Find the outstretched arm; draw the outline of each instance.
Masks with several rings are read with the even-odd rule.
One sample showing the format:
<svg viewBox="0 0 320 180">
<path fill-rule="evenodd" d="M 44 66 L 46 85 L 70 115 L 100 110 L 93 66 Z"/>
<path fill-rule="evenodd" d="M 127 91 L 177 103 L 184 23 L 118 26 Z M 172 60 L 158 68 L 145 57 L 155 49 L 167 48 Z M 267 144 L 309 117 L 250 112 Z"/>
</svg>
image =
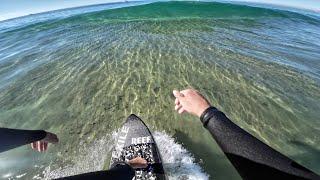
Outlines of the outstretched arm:
<svg viewBox="0 0 320 180">
<path fill-rule="evenodd" d="M 41 151 L 46 150 L 47 146 L 47 143 L 55 143 L 59 142 L 57 136 L 51 133 L 41 130 L 22 130 L 16 129 L 0 128 L 0 153 L 20 146 L 32 143 L 32 148 L 36 150 Z"/>
<path fill-rule="evenodd" d="M 201 94 L 196 91 L 191 89 L 173 92 L 176 98 L 175 105 L 175 109 L 180 113 L 187 112 L 199 117 L 205 128 L 207 128 L 227 157 L 240 174 L 243 179 L 319 179 L 320 177 L 314 173 L 293 161 L 267 145 L 236 125 L 229 119 L 228 119 L 224 113 L 213 107 L 210 104 Z"/>
</svg>

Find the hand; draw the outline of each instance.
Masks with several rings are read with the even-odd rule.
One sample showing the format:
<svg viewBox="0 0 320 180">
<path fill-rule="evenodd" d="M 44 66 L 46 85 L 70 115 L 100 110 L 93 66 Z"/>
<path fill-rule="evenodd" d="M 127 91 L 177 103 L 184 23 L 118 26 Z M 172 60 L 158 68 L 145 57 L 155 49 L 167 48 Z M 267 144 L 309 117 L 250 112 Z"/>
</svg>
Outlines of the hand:
<svg viewBox="0 0 320 180">
<path fill-rule="evenodd" d="M 58 143 L 59 140 L 55 134 L 49 132 L 45 132 L 47 133 L 44 139 L 42 139 L 42 140 L 31 143 L 31 145 L 32 149 L 33 149 L 40 152 L 46 151 L 48 147 L 48 143 L 52 143 L 54 144 Z"/>
<path fill-rule="evenodd" d="M 145 168 L 149 165 L 147 165 L 147 161 L 144 159 L 140 157 L 136 157 L 136 158 L 129 160 L 128 163 L 133 169 L 141 168 Z"/>
<path fill-rule="evenodd" d="M 212 105 L 198 92 L 195 90 L 191 89 L 187 89 L 181 91 L 173 90 L 173 95 L 176 97 L 175 102 L 175 110 L 178 111 L 179 115 L 185 112 L 198 116 L 199 118 L 205 110 Z"/>
</svg>

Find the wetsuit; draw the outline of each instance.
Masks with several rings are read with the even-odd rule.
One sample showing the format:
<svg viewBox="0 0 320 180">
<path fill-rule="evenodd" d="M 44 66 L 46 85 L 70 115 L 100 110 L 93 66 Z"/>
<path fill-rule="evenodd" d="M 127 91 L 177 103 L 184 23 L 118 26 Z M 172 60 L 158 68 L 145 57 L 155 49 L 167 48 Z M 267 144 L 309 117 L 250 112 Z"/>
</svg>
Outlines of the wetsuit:
<svg viewBox="0 0 320 180">
<path fill-rule="evenodd" d="M 256 179 L 266 179 L 270 180 L 277 179 L 288 179 L 292 180 L 297 179 L 320 179 L 318 175 L 298 164 L 287 157 L 276 151 L 239 127 L 226 117 L 225 114 L 213 107 L 210 107 L 204 111 L 200 118 L 200 119 L 206 129 L 207 128 L 220 147 L 239 173 L 243 179 L 255 180 Z M 1 152 L 42 139 L 47 135 L 45 131 L 20 130 L 0 128 L 0 152 Z M 101 171 L 88 173 L 62 178 L 63 179 L 132 179 L 134 175 L 134 170 L 128 165 L 123 163 L 116 165 L 108 171 Z"/>
<path fill-rule="evenodd" d="M 46 132 L 42 130 L 20 130 L 16 129 L 0 128 L 0 153 L 23 145 L 29 144 L 33 142 L 38 141 L 46 137 Z"/>
<path fill-rule="evenodd" d="M 0 153 L 14 148 L 44 139 L 47 133 L 45 131 L 41 130 L 22 130 L 16 129 L 0 128 Z M 124 163 L 121 163 L 117 164 L 112 168 L 107 171 L 101 171 L 82 174 L 69 177 L 61 178 L 62 179 L 98 179 L 96 180 L 103 179 L 109 179 L 132 180 L 133 177 L 135 172 L 130 166 Z"/>
<path fill-rule="evenodd" d="M 201 121 L 206 129 L 208 129 L 211 134 L 225 154 L 239 173 L 243 179 L 256 180 L 266 179 L 271 180 L 275 180 L 288 179 L 292 180 L 297 179 L 320 179 L 320 176 L 319 176 L 278 152 L 267 145 L 242 129 L 226 117 L 224 113 L 213 107 L 210 107 L 204 111 L 200 118 Z"/>
<path fill-rule="evenodd" d="M 106 171 L 89 172 L 89 173 L 82 174 L 66 177 L 61 178 L 58 180 L 87 180 L 91 179 L 98 180 L 132 180 L 135 174 L 135 173 L 134 169 L 127 164 L 123 163 L 121 163 L 116 165 L 110 169 Z"/>
<path fill-rule="evenodd" d="M 301 179 L 312 179 L 320 180 L 319 176 L 288 158 L 270 147 L 264 143 L 242 129 L 226 117 L 224 113 L 213 107 L 210 107 L 204 111 L 200 118 L 200 119 L 206 129 L 207 128 L 211 134 L 233 165 L 237 170 L 242 178 L 246 180 L 261 180 L 265 179 L 272 180 L 284 180 L 288 179 L 292 180 Z M 112 171 L 111 175 L 115 179 L 132 179 L 135 171 L 127 165 L 120 165 L 113 168 L 108 172 L 102 171 L 89 173 L 65 178 L 66 179 L 89 179 L 93 178 L 100 179 L 109 179 L 110 175 L 110 171 Z M 104 176 L 108 173 L 108 177 Z M 120 178 L 121 174 L 123 178 Z"/>
</svg>

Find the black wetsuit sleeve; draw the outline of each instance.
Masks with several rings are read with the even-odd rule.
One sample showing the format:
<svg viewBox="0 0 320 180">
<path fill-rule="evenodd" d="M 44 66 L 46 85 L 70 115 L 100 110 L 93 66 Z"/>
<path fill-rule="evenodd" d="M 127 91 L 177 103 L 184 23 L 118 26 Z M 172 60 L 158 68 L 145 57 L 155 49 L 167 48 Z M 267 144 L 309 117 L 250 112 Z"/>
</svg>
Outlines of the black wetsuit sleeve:
<svg viewBox="0 0 320 180">
<path fill-rule="evenodd" d="M 0 153 L 17 147 L 34 142 L 42 139 L 46 136 L 46 132 L 42 130 L 20 130 L 16 129 L 0 128 Z"/>
<path fill-rule="evenodd" d="M 213 107 L 206 109 L 200 118 L 205 128 L 207 128 L 220 147 L 236 169 L 242 178 L 252 180 L 259 179 L 320 179 L 318 175 L 314 173 L 273 149 L 264 143 L 245 131 L 228 119 L 224 113 Z"/>
<path fill-rule="evenodd" d="M 135 171 L 128 165 L 124 163 L 123 164 L 119 164 L 108 170 L 104 171 L 99 171 L 82 174 L 77 175 L 73 176 L 65 177 L 58 179 L 61 180 L 87 180 L 91 179 L 98 180 L 132 180 L 135 174 Z"/>
</svg>

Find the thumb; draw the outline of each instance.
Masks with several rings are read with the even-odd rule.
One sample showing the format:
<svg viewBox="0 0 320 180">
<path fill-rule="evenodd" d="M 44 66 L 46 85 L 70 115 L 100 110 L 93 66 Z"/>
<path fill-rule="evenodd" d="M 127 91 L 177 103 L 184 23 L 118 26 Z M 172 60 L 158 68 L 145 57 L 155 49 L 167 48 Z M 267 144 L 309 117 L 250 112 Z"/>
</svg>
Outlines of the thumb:
<svg viewBox="0 0 320 180">
<path fill-rule="evenodd" d="M 184 97 L 184 95 L 178 91 L 177 90 L 173 90 L 173 94 L 176 98 L 180 99 L 180 98 Z"/>
</svg>

